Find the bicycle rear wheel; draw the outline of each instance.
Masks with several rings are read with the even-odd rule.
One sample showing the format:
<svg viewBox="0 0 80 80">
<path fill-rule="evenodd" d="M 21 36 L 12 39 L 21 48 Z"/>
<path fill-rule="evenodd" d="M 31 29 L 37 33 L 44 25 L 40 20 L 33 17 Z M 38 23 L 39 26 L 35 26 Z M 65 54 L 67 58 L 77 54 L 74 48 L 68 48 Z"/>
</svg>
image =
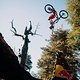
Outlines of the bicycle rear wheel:
<svg viewBox="0 0 80 80">
<path fill-rule="evenodd" d="M 68 16 L 68 12 L 66 10 L 62 10 L 59 12 L 59 16 L 64 19 L 66 19 Z"/>
</svg>

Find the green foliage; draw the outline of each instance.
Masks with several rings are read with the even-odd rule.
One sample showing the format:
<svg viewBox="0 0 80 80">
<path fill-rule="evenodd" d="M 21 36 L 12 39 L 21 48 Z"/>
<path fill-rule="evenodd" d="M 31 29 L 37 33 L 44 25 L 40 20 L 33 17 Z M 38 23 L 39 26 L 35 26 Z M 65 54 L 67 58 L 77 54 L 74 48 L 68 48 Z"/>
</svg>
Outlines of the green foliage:
<svg viewBox="0 0 80 80">
<path fill-rule="evenodd" d="M 49 52 L 45 51 L 44 51 L 42 55 L 41 59 L 38 60 L 38 68 L 40 68 L 39 74 L 44 80 L 44 78 L 48 79 L 54 76 L 51 74 L 53 73 L 54 61 L 53 59 L 56 57 L 52 56 L 54 55 Z M 53 64 L 53 65 L 52 66 L 52 64 Z"/>
<path fill-rule="evenodd" d="M 70 25 L 71 25 L 71 29 L 67 36 L 67 44 L 69 48 L 73 51 L 74 51 L 75 54 L 75 51 L 77 51 L 77 53 L 79 53 L 80 49 L 80 0 L 66 0 L 67 2 L 67 7 L 66 5 L 69 16 L 67 20 Z M 80 54 L 78 54 L 74 55 L 74 57 L 72 60 L 68 60 L 71 61 L 70 64 L 72 61 L 72 64 L 76 64 L 72 67 L 75 68 L 73 70 L 79 71 L 78 65 L 79 66 L 80 65 L 80 61 L 78 61 L 78 57 L 77 59 L 75 58 L 77 57 L 80 55 Z M 75 61 L 73 62 L 74 59 L 76 59 Z"/>
<path fill-rule="evenodd" d="M 80 0 L 66 0 L 67 2 L 67 10 L 69 14 L 68 21 L 71 25 L 72 28 L 72 26 L 75 27 L 80 27 Z"/>
<path fill-rule="evenodd" d="M 68 55 L 68 57 L 71 56 L 71 53 L 66 44 L 66 37 L 68 33 L 68 31 L 66 30 L 57 30 L 56 32 L 55 30 L 53 34 L 51 34 L 49 45 L 40 49 L 44 50 L 43 51 L 41 58 L 41 59 L 38 60 L 38 64 L 39 72 L 40 77 L 43 79 L 50 80 L 48 79 L 53 78 L 55 65 L 56 59 L 56 53 L 59 52 L 63 52 L 64 54 L 65 56 L 66 54 L 66 59 Z"/>
<path fill-rule="evenodd" d="M 78 50 L 77 49 L 79 50 L 80 44 L 80 30 L 79 32 L 80 29 L 76 30 L 74 30 L 70 31 L 70 32 L 67 36 L 67 43 L 70 48 L 74 50 Z"/>
<path fill-rule="evenodd" d="M 71 25 L 71 29 L 70 31 L 64 30 L 58 30 L 53 32 L 55 33 L 51 34 L 50 41 L 48 46 L 42 48 L 43 52 L 41 57 L 42 58 L 38 60 L 38 62 L 39 74 L 42 79 L 48 80 L 53 77 L 54 70 L 56 58 L 56 56 L 55 56 L 57 52 L 62 52 L 63 54 L 61 55 L 65 55 L 65 58 L 70 66 L 71 66 L 71 69 L 74 74 L 76 74 L 77 70 L 79 70 L 78 68 L 78 64 L 80 64 L 76 58 L 77 55 L 75 55 L 75 50 L 80 50 L 80 0 L 66 0 L 67 2 L 67 9 L 69 16 L 67 20 L 70 25 Z"/>
<path fill-rule="evenodd" d="M 25 69 L 30 71 L 32 67 L 31 55 L 27 55 L 27 59 L 25 67 Z"/>
<path fill-rule="evenodd" d="M 80 0 L 67 0 L 67 10 L 69 14 L 68 20 L 67 20 L 71 25 L 72 29 L 68 35 L 67 38 L 67 43 L 70 48 L 76 50 L 80 50 L 80 38 L 79 40 L 80 32 Z"/>
</svg>

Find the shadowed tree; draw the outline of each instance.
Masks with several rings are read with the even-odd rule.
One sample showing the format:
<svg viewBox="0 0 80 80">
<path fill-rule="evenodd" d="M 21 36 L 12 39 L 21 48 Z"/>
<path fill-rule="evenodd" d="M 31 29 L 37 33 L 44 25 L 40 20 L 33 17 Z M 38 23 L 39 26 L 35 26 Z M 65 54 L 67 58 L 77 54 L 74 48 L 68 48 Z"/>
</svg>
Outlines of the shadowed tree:
<svg viewBox="0 0 80 80">
<path fill-rule="evenodd" d="M 28 54 L 26 63 L 25 64 L 25 70 L 29 70 L 29 73 L 32 67 L 31 55 Z"/>
<path fill-rule="evenodd" d="M 32 31 L 31 33 L 32 28 L 31 21 L 30 22 L 30 28 L 28 30 L 26 26 L 24 34 L 25 35 L 24 42 L 24 44 L 22 48 L 21 61 L 21 63 L 20 63 L 22 67 L 25 67 L 25 63 L 27 59 L 28 46 L 29 41 L 30 42 L 28 38 L 29 33 L 30 34 L 33 35 Z"/>
<path fill-rule="evenodd" d="M 21 55 L 19 55 L 21 58 L 21 62 L 20 63 L 23 68 L 25 68 L 25 64 L 27 60 L 27 56 L 28 48 L 28 43 L 30 43 L 29 38 L 28 39 L 29 34 L 33 35 L 32 31 L 31 33 L 32 27 L 31 20 L 30 23 L 30 28 L 28 30 L 26 26 L 24 33 L 25 37 L 22 35 L 18 34 L 14 26 L 13 25 L 13 19 L 11 23 L 13 30 L 14 28 L 14 31 L 10 30 L 15 34 L 13 35 L 18 36 L 22 37 L 22 38 L 24 41 L 23 48 L 22 46 L 22 51 Z"/>
</svg>

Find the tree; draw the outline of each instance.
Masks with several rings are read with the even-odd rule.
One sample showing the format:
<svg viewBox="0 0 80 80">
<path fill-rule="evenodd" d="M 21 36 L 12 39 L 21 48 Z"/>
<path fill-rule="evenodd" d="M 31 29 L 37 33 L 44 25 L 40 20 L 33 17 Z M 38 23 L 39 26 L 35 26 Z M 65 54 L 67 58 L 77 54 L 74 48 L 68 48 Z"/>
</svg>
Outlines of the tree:
<svg viewBox="0 0 80 80">
<path fill-rule="evenodd" d="M 30 20 L 30 26 L 28 30 L 26 25 L 26 27 L 24 32 L 25 38 L 23 35 L 19 34 L 18 34 L 16 29 L 13 25 L 13 21 L 12 19 L 11 25 L 14 31 L 10 30 L 15 34 L 13 35 L 21 37 L 24 41 L 23 48 L 22 46 L 22 51 L 21 55 L 18 55 L 22 58 L 21 59 L 20 65 L 24 68 L 25 68 L 25 64 L 27 59 L 28 45 L 30 42 L 28 37 L 30 34 L 33 35 L 32 30 L 31 32 L 32 28 L 32 24 Z"/>
<path fill-rule="evenodd" d="M 28 53 L 27 58 L 25 66 L 25 69 L 28 70 L 29 70 L 29 73 L 32 67 L 31 55 L 29 55 Z"/>
<path fill-rule="evenodd" d="M 66 37 L 68 33 L 68 31 L 66 30 L 60 30 L 62 29 L 55 31 L 53 32 L 55 33 L 51 34 L 50 41 L 48 46 L 42 48 L 43 52 L 41 57 L 42 58 L 38 60 L 38 67 L 40 71 L 39 72 L 41 78 L 44 79 L 49 80 L 47 79 L 53 78 L 54 73 L 55 69 L 56 59 L 56 54 L 59 52 L 63 53 L 60 55 L 63 55 L 68 63 L 69 64 L 71 64 L 71 62 L 74 62 L 75 60 L 73 54 L 73 53 L 68 47 L 66 43 L 66 39 L 67 41 Z M 76 64 L 72 64 L 73 69 L 72 68 L 72 72 L 74 70 L 75 72 L 74 65 Z"/>
<path fill-rule="evenodd" d="M 76 50 L 80 50 L 80 0 L 67 0 L 67 7 L 66 5 L 69 16 L 67 20 L 68 22 L 71 26 L 71 30 L 68 35 L 67 38 L 67 43 L 70 48 Z"/>
<path fill-rule="evenodd" d="M 79 70 L 80 61 L 78 57 L 79 56 L 80 56 L 79 52 L 80 50 L 80 0 L 67 0 L 67 7 L 66 5 L 67 9 L 67 10 L 69 14 L 68 20 L 67 20 L 71 27 L 71 29 L 68 35 L 67 36 L 67 43 L 69 48 L 74 51 L 75 54 L 74 55 L 76 56 L 78 63 L 76 65 L 78 73 L 79 75 L 80 69 Z M 77 55 L 76 53 L 77 51 Z"/>
</svg>

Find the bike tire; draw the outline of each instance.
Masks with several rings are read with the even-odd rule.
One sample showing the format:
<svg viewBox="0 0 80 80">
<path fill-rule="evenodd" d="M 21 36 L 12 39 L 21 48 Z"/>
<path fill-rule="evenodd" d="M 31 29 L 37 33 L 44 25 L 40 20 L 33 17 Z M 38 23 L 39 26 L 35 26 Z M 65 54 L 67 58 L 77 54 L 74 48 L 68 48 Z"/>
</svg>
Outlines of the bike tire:
<svg viewBox="0 0 80 80">
<path fill-rule="evenodd" d="M 44 10 L 48 13 L 52 13 L 53 10 L 55 10 L 51 4 L 47 4 L 46 6 L 45 4 Z M 49 10 L 50 9 L 52 10 Z"/>
<path fill-rule="evenodd" d="M 59 16 L 64 19 L 66 19 L 68 16 L 68 12 L 66 10 L 62 10 L 59 12 Z"/>
</svg>

